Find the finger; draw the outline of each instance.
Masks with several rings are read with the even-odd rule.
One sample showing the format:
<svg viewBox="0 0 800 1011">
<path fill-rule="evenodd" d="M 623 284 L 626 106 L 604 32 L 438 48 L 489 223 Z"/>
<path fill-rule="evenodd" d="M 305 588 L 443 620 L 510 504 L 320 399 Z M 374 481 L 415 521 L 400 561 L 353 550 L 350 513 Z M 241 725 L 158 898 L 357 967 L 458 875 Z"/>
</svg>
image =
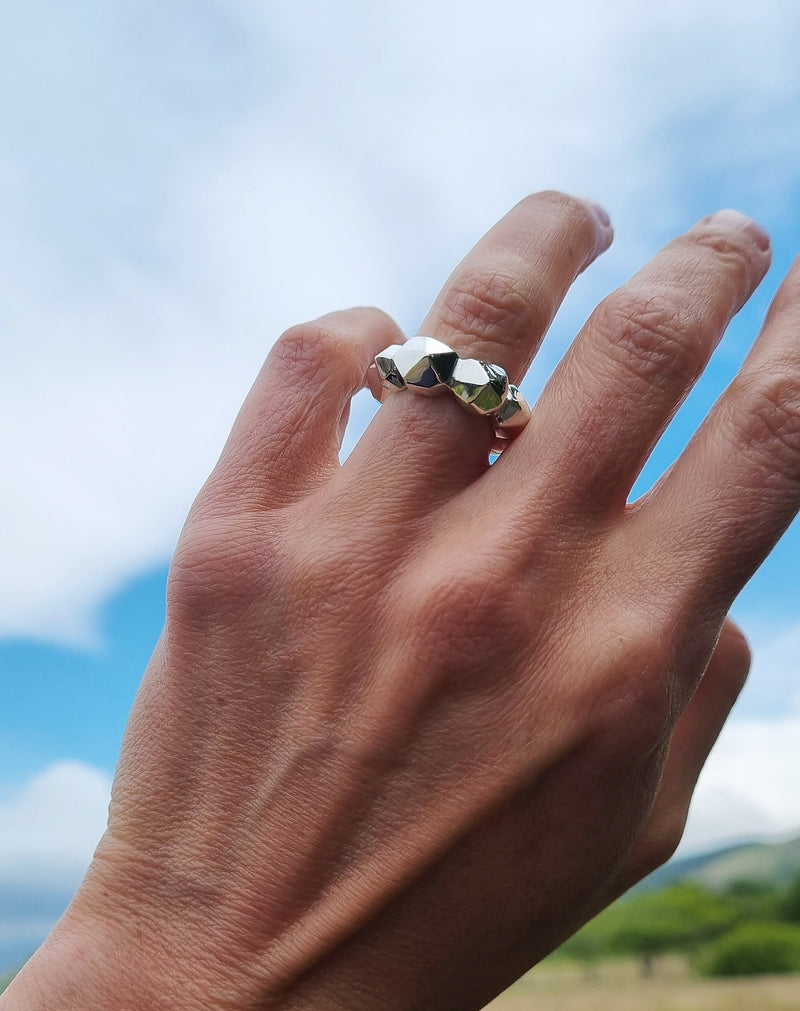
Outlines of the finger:
<svg viewBox="0 0 800 1011">
<path fill-rule="evenodd" d="M 677 847 L 683 834 L 695 785 L 713 747 L 747 678 L 751 661 L 750 649 L 742 632 L 734 622 L 726 619 L 719 641 L 697 690 L 673 732 L 661 781 L 649 819 L 614 885 L 609 901 L 626 890 L 669 859 Z"/>
<path fill-rule="evenodd" d="M 576 275 L 610 244 L 612 234 L 606 215 L 588 202 L 557 193 L 541 193 L 525 199 L 489 231 L 451 275 L 422 326 L 422 333 L 446 342 L 462 356 L 497 363 L 507 371 L 513 383 L 520 381 L 555 313 Z M 360 472 L 372 474 L 392 498 L 413 501 L 416 513 L 420 499 L 428 500 L 464 486 L 486 468 L 493 434 L 488 420 L 466 413 L 451 396 L 424 398 L 404 390 L 390 395 L 346 465 L 356 481 Z"/>
<path fill-rule="evenodd" d="M 560 511 L 566 507 L 579 512 L 624 507 L 635 478 L 661 433 L 704 368 L 733 314 L 742 306 L 765 274 L 770 260 L 768 239 L 758 226 L 736 212 L 724 211 L 703 220 L 665 248 L 627 284 L 603 301 L 593 314 L 546 387 L 528 427 L 501 461 L 493 480 L 504 480 L 507 465 L 535 477 L 547 475 L 551 502 Z"/>
<path fill-rule="evenodd" d="M 329 314 L 315 321 L 291 328 L 276 341 L 238 416 L 219 461 L 202 494 L 206 502 L 235 503 L 237 509 L 285 504 L 310 492 L 339 469 L 338 455 L 352 397 L 363 385 L 368 366 L 380 349 L 404 339 L 396 324 L 387 315 L 373 308 L 357 308 Z"/>
<path fill-rule="evenodd" d="M 559 306 L 577 275 L 610 245 L 613 233 L 606 212 L 589 202 L 558 192 L 540 192 L 522 201 L 483 237 L 447 280 L 420 329 L 454 347 L 463 356 L 501 364 L 515 383 L 522 379 Z"/>
<path fill-rule="evenodd" d="M 634 512 L 640 540 L 662 551 L 668 539 L 674 587 L 684 601 L 709 600 L 723 613 L 790 523 L 800 506 L 800 258 L 793 266 L 775 297 L 760 335 L 736 378 L 724 393 L 677 462 Z"/>
</svg>

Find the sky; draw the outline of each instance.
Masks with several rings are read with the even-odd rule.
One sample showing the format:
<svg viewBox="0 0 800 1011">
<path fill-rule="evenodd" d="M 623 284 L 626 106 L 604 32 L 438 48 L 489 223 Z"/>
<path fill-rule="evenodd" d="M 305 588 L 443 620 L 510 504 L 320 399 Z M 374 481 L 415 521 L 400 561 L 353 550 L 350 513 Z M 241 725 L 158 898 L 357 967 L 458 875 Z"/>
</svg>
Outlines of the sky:
<svg viewBox="0 0 800 1011">
<path fill-rule="evenodd" d="M 526 193 L 543 188 L 566 189 L 606 205 L 616 225 L 615 245 L 575 286 L 523 386 L 533 398 L 593 305 L 693 220 L 727 205 L 757 217 L 773 237 L 774 265 L 760 290 L 738 318 L 641 478 L 643 489 L 673 460 L 745 355 L 781 276 L 800 247 L 800 7 L 792 0 L 661 0 L 617 3 L 415 0 L 402 3 L 228 0 L 165 3 L 152 0 L 6 0 L 0 7 L 0 420 L 3 471 L 0 504 L 0 964 L 21 959 L 40 940 L 77 886 L 103 828 L 112 773 L 126 716 L 162 620 L 166 566 L 188 507 L 219 452 L 233 417 L 272 342 L 288 325 L 352 304 L 379 304 L 412 334 L 445 276 L 481 233 Z M 736 603 L 733 613 L 750 637 L 756 659 L 749 684 L 701 779 L 682 851 L 694 852 L 742 838 L 800 835 L 800 527 L 796 523 Z M 351 447 L 375 410 L 366 394 L 358 395 L 346 444 Z"/>
</svg>

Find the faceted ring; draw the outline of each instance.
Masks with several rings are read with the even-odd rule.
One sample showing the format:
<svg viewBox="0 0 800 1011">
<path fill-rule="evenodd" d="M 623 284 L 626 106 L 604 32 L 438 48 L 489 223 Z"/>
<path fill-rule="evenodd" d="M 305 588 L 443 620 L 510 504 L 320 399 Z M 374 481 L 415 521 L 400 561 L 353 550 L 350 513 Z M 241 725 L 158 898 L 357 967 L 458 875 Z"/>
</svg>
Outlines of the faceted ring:
<svg viewBox="0 0 800 1011">
<path fill-rule="evenodd" d="M 377 355 L 367 374 L 367 384 L 376 399 L 382 402 L 388 393 L 406 389 L 423 396 L 435 396 L 449 393 L 468 411 L 487 417 L 491 420 L 494 432 L 493 452 L 499 453 L 522 431 L 530 417 L 530 408 L 518 387 L 510 383 L 504 369 L 498 365 L 460 356 L 449 346 L 434 338 L 419 335 L 400 345 L 391 345 Z"/>
</svg>

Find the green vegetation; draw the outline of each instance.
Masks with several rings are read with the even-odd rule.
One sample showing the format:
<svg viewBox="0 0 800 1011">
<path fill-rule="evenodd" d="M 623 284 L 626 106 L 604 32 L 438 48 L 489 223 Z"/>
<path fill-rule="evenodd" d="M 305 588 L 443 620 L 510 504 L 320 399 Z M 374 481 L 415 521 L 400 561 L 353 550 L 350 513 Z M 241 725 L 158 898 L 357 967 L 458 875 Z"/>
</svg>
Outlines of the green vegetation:
<svg viewBox="0 0 800 1011">
<path fill-rule="evenodd" d="M 696 968 L 701 975 L 712 976 L 740 976 L 800 972 L 800 927 L 790 924 L 775 922 L 751 922 L 742 924 L 709 944 L 697 959 Z"/>
<path fill-rule="evenodd" d="M 789 885 L 781 897 L 779 908 L 782 918 L 791 923 L 800 924 L 800 874 L 798 874 Z"/>
<path fill-rule="evenodd" d="M 761 880 L 736 879 L 716 890 L 691 880 L 671 884 L 657 891 L 640 889 L 609 907 L 563 945 L 561 953 L 590 967 L 600 959 L 624 955 L 638 957 L 643 976 L 651 973 L 654 958 L 669 953 L 682 954 L 690 957 L 698 973 L 716 976 L 800 972 L 800 873 L 784 886 Z"/>
<path fill-rule="evenodd" d="M 670 886 L 659 893 L 644 893 L 628 905 L 623 921 L 617 925 L 613 937 L 613 945 L 619 952 L 639 955 L 642 961 L 643 974 L 650 974 L 652 956 L 672 951 L 691 952 L 697 944 L 718 936 L 736 922 L 734 910 L 729 903 L 698 885 L 685 883 Z"/>
<path fill-rule="evenodd" d="M 641 976 L 650 976 L 655 959 L 666 955 L 692 964 L 696 974 L 708 977 L 735 977 L 800 973 L 800 872 L 797 868 L 800 839 L 776 847 L 762 846 L 741 847 L 685 862 L 686 877 L 676 879 L 670 867 L 610 906 L 565 943 L 548 962 L 572 972 L 579 963 L 587 980 L 598 979 L 599 969 L 637 959 Z M 14 976 L 0 974 L 0 994 Z M 755 872 L 752 877 L 735 874 L 744 867 Z"/>
</svg>

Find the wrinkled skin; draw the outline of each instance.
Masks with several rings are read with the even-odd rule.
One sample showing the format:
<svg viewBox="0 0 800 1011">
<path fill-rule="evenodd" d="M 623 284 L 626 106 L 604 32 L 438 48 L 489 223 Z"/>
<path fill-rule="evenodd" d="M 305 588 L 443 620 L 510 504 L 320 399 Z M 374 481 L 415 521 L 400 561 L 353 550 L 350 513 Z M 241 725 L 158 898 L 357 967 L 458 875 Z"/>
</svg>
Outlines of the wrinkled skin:
<svg viewBox="0 0 800 1011">
<path fill-rule="evenodd" d="M 489 468 L 490 426 L 448 399 L 391 395 L 343 467 L 337 454 L 350 401 L 376 351 L 403 339 L 393 322 L 377 310 L 354 309 L 288 331 L 275 345 L 186 524 L 170 571 L 167 622 L 131 715 L 114 786 L 109 828 L 69 913 L 0 1004 L 15 1008 L 477 1009 L 616 896 L 670 855 L 680 837 L 696 777 L 748 672 L 748 645 L 725 613 L 800 506 L 800 268 L 785 279 L 751 355 L 678 462 L 642 500 L 627 502 L 642 464 L 736 312 L 761 280 L 769 264 L 768 240 L 748 219 L 727 211 L 699 222 L 597 308 L 550 380 L 523 435 Z M 469 356 L 497 362 L 519 383 L 570 282 L 612 241 L 602 213 L 574 198 L 547 192 L 524 200 L 483 239 L 449 279 L 421 329 Z"/>
</svg>

